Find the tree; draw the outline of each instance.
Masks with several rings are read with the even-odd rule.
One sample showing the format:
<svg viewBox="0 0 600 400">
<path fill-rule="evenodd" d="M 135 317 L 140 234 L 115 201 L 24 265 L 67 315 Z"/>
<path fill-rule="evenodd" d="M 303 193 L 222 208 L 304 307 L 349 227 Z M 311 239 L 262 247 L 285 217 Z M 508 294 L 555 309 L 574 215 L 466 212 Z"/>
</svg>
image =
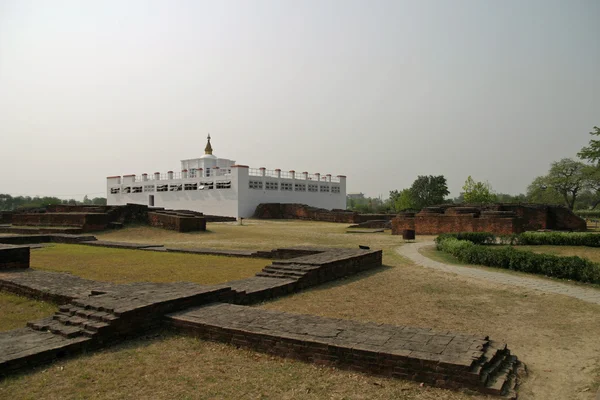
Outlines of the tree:
<svg viewBox="0 0 600 400">
<path fill-rule="evenodd" d="M 412 194 L 412 191 L 409 189 L 404 189 L 399 192 L 397 197 L 394 200 L 394 204 L 396 212 L 397 211 L 416 210 L 418 208 Z"/>
<path fill-rule="evenodd" d="M 591 139 L 589 145 L 582 148 L 582 150 L 577 154 L 580 159 L 586 160 L 591 163 L 597 165 L 595 166 L 600 166 L 600 140 Z M 595 136 L 600 136 L 600 128 L 595 125 L 590 135 Z"/>
<path fill-rule="evenodd" d="M 546 176 L 538 177 L 533 181 L 529 188 L 533 192 L 543 192 L 549 189 L 552 196 L 558 194 L 568 208 L 573 210 L 577 198 L 580 193 L 590 186 L 591 182 L 591 175 L 593 171 L 590 167 L 583 163 L 569 158 L 565 158 L 552 163 L 549 172 Z"/>
<path fill-rule="evenodd" d="M 550 204 L 564 204 L 564 201 L 562 195 L 556 191 L 553 187 L 549 187 L 545 176 L 541 176 L 536 178 L 535 178 L 533 182 L 528 186 L 527 191 L 527 200 L 533 203 Z"/>
<path fill-rule="evenodd" d="M 523 203 L 527 201 L 526 195 L 524 194 L 513 195 L 501 193 L 496 193 L 496 201 L 502 203 Z"/>
<path fill-rule="evenodd" d="M 107 203 L 107 199 L 102 197 L 96 197 L 92 199 L 91 202 L 94 205 L 106 205 Z"/>
<path fill-rule="evenodd" d="M 450 193 L 447 186 L 446 179 L 443 175 L 437 176 L 428 175 L 430 176 L 418 176 L 410 188 L 410 196 L 412 203 L 414 209 L 421 209 L 430 206 L 443 203 L 445 201 L 445 197 Z M 405 193 L 405 198 L 407 202 L 409 198 L 407 193 Z"/>
<path fill-rule="evenodd" d="M 465 182 L 463 188 L 463 198 L 466 203 L 492 203 L 496 201 L 496 196 L 493 192 L 491 185 L 487 182 L 478 182 L 474 180 L 470 175 Z"/>
</svg>

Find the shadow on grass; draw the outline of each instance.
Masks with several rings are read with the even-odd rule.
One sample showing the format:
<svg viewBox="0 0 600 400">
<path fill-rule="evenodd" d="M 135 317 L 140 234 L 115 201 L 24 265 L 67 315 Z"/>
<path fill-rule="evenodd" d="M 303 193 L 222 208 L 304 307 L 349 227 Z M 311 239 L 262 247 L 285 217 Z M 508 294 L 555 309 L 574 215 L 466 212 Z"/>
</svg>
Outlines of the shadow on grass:
<svg viewBox="0 0 600 400">
<path fill-rule="evenodd" d="M 252 307 L 257 307 L 261 305 L 299 294 L 309 292 L 315 292 L 327 290 L 351 284 L 360 280 L 365 279 L 388 270 L 395 267 L 387 265 L 381 265 L 383 266 L 368 270 L 349 276 L 341 278 L 331 281 L 286 295 L 266 300 L 262 302 L 251 304 Z"/>
</svg>

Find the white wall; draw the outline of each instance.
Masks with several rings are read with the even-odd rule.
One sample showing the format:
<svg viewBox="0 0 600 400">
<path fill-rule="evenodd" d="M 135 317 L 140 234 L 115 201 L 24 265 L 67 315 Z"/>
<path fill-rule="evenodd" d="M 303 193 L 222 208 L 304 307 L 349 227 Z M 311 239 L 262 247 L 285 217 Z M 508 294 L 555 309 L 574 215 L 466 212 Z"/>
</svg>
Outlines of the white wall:
<svg viewBox="0 0 600 400">
<path fill-rule="evenodd" d="M 248 218 L 253 216 L 257 206 L 262 203 L 298 203 L 325 209 L 346 209 L 346 177 L 341 177 L 339 182 L 332 182 L 298 179 L 277 178 L 266 176 L 249 176 L 249 167 L 241 166 L 233 166 L 230 175 L 224 176 L 213 176 L 206 178 L 138 181 L 134 176 L 114 177 L 107 178 L 107 205 L 124 205 L 129 203 L 149 205 L 149 196 L 154 195 L 154 206 L 169 209 L 177 209 L 197 211 L 205 214 Z M 210 181 L 215 182 L 215 188 L 202 190 L 130 193 L 123 193 L 123 188 L 136 186 L 174 184 L 196 183 Z M 281 183 L 291 183 L 293 188 L 295 183 L 325 185 L 329 186 L 336 185 L 340 187 L 340 193 L 327 192 L 291 191 L 281 191 Z M 231 189 L 216 189 L 216 181 L 231 181 Z M 265 190 L 267 181 L 279 182 L 279 190 Z M 262 189 L 249 189 L 249 180 L 262 181 Z M 110 193 L 112 187 L 121 187 L 121 193 L 117 194 Z"/>
<path fill-rule="evenodd" d="M 239 216 L 246 218 L 251 217 L 254 213 L 258 205 L 262 203 L 298 203 L 320 208 L 329 209 L 346 209 L 346 186 L 345 177 L 341 178 L 339 183 L 336 182 L 314 181 L 299 179 L 290 179 L 256 176 L 247 176 L 248 168 L 240 169 L 238 177 L 239 189 Z M 340 186 L 340 193 L 324 192 L 292 191 L 281 191 L 281 183 L 291 183 L 293 188 L 295 183 L 305 184 L 334 185 Z M 265 183 L 268 181 L 272 181 L 279 182 L 279 190 L 265 190 Z M 250 180 L 263 182 L 263 189 L 249 189 L 249 183 Z"/>
<path fill-rule="evenodd" d="M 107 205 L 124 205 L 129 203 L 149 205 L 149 195 L 154 195 L 154 207 L 163 207 L 167 209 L 175 209 L 196 211 L 211 215 L 238 217 L 238 194 L 235 173 L 227 176 L 216 176 L 209 178 L 166 180 L 157 180 L 139 181 L 132 183 L 132 179 L 123 176 L 122 183 L 115 178 L 107 178 Z M 196 183 L 201 182 L 214 181 L 214 189 L 156 192 L 158 191 L 136 193 L 124 193 L 122 188 L 135 186 L 175 184 Z M 217 181 L 231 181 L 231 189 L 216 189 Z M 121 187 L 121 193 L 115 194 L 110 193 L 111 187 Z"/>
</svg>

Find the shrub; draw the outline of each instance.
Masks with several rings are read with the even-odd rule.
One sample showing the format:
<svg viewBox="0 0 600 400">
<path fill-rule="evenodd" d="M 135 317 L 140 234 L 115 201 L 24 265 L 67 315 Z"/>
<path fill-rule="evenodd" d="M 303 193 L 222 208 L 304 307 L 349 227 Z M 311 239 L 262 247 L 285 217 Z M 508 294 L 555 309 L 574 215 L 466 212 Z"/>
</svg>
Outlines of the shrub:
<svg viewBox="0 0 600 400">
<path fill-rule="evenodd" d="M 595 233 L 561 232 L 526 232 L 518 235 L 517 242 L 516 244 L 523 245 L 544 245 L 567 246 L 577 246 L 600 247 L 600 234 Z"/>
<path fill-rule="evenodd" d="M 583 218 L 600 218 L 600 210 L 578 210 L 574 212 L 577 215 Z"/>
<path fill-rule="evenodd" d="M 506 245 L 542 245 L 565 246 L 577 246 L 600 247 L 600 233 L 570 232 L 525 232 L 520 234 L 502 235 L 497 238 L 494 234 L 490 233 L 464 232 L 460 233 L 455 233 L 441 234 L 436 238 L 436 242 L 442 241 L 448 238 L 454 238 L 460 240 L 467 240 L 475 244 L 488 245 L 499 243 Z"/>
<path fill-rule="evenodd" d="M 463 262 L 538 274 L 559 278 L 594 283 L 600 283 L 600 265 L 576 256 L 564 257 L 546 254 L 539 254 L 528 251 L 518 250 L 513 246 L 499 247 L 477 245 L 470 241 L 458 239 L 449 235 L 437 241 L 437 248 L 454 256 Z"/>
<path fill-rule="evenodd" d="M 471 242 L 475 244 L 496 244 L 496 238 L 493 233 L 485 232 L 461 232 L 459 233 L 448 233 L 439 235 L 436 239 L 436 242 L 444 240 L 447 238 L 454 238 L 460 240 L 466 240 Z"/>
</svg>

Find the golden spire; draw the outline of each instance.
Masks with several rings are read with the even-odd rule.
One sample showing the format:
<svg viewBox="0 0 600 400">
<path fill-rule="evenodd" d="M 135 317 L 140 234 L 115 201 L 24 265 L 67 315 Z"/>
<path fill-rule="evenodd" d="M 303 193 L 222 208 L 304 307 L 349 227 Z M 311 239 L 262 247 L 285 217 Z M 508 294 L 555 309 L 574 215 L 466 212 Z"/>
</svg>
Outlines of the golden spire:
<svg viewBox="0 0 600 400">
<path fill-rule="evenodd" d="M 205 154 L 210 155 L 212 155 L 213 150 L 211 145 L 210 140 L 211 138 L 209 133 L 207 139 L 207 144 L 205 148 Z"/>
</svg>

